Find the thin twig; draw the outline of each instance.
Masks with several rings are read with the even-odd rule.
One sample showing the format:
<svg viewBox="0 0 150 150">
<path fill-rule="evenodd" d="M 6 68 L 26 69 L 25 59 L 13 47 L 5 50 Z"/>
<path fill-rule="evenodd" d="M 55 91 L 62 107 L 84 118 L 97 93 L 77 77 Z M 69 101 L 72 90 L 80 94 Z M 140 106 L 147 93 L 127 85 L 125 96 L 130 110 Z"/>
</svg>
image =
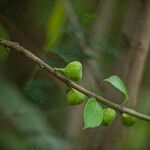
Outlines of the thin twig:
<svg viewBox="0 0 150 150">
<path fill-rule="evenodd" d="M 0 45 L 4 46 L 4 47 L 13 49 L 27 57 L 33 62 L 41 67 L 41 68 L 46 70 L 52 75 L 64 83 L 68 86 L 74 88 L 79 91 L 83 93 L 89 97 L 91 97 L 95 98 L 95 99 L 109 107 L 113 108 L 117 110 L 122 113 L 123 112 L 124 112 L 131 115 L 144 120 L 149 121 L 150 121 L 150 116 L 140 113 L 128 108 L 122 106 L 118 104 L 112 102 L 94 93 L 87 90 L 81 86 L 72 81 L 68 79 L 62 75 L 57 71 L 42 60 L 23 47 L 19 45 L 19 43 L 9 41 L 4 39 L 0 39 Z"/>
</svg>

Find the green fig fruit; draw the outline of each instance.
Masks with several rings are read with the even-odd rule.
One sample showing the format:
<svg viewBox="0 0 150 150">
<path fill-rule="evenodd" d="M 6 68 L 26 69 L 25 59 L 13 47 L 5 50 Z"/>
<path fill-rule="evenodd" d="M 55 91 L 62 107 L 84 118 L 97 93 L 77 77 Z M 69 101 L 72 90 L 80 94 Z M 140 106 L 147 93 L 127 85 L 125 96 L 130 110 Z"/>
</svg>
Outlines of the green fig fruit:
<svg viewBox="0 0 150 150">
<path fill-rule="evenodd" d="M 75 89 L 72 89 L 68 91 L 66 96 L 67 102 L 69 105 L 75 105 L 79 104 L 83 102 L 85 98 L 85 95 L 84 94 L 80 92 Z"/>
<path fill-rule="evenodd" d="M 103 116 L 104 116 L 102 121 L 102 125 L 106 126 L 111 124 L 114 120 L 116 116 L 116 111 L 114 109 L 110 108 L 105 108 L 107 109 L 103 109 Z"/>
<path fill-rule="evenodd" d="M 137 119 L 137 118 L 134 117 L 125 113 L 122 113 L 121 119 L 124 125 L 129 127 L 130 126 L 134 125 Z"/>
<path fill-rule="evenodd" d="M 82 64 L 78 61 L 74 61 L 70 62 L 65 68 L 58 68 L 57 70 L 64 72 L 67 77 L 74 81 L 79 81 L 82 77 Z"/>
</svg>

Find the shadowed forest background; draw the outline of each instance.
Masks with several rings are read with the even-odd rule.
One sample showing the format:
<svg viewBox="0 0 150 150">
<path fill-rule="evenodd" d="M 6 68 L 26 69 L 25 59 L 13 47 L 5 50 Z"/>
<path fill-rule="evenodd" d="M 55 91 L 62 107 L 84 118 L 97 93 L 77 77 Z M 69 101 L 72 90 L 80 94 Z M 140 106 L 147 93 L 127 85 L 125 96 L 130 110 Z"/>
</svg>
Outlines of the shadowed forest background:
<svg viewBox="0 0 150 150">
<path fill-rule="evenodd" d="M 121 104 L 123 97 L 118 91 L 108 84 L 103 82 L 104 79 L 114 74 L 122 78 L 126 83 L 129 93 L 129 100 L 126 106 L 134 109 L 145 114 L 150 115 L 150 55 L 150 0 L 51 0 L 0 0 L 0 38 L 4 38 L 12 41 L 16 41 L 49 64 L 54 67 L 63 67 L 69 62 L 75 60 L 82 62 L 84 70 L 83 77 L 79 84 L 91 91 L 101 95 L 116 103 Z M 67 89 L 65 85 L 44 71 L 24 57 L 12 51 L 7 51 L 0 45 L 0 149 L 3 150 L 150 150 L 150 123 L 139 119 L 134 126 L 129 128 L 123 126 L 120 120 L 119 112 L 116 119 L 113 124 L 107 127 L 101 126 L 91 129 L 83 130 L 83 104 L 75 106 L 69 106 L 66 102 L 66 93 Z"/>
</svg>

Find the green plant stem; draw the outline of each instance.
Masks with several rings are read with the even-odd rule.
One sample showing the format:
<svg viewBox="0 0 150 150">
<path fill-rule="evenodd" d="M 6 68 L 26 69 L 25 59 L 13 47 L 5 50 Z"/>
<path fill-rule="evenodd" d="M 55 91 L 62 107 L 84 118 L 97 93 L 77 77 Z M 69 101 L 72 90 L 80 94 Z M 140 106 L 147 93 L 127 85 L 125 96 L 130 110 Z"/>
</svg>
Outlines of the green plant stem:
<svg viewBox="0 0 150 150">
<path fill-rule="evenodd" d="M 31 61 L 40 66 L 40 68 L 47 70 L 50 74 L 54 76 L 58 79 L 64 83 L 68 86 L 73 88 L 83 93 L 89 97 L 91 97 L 95 98 L 95 99 L 109 107 L 113 108 L 117 110 L 121 113 L 123 113 L 123 112 L 136 117 L 140 119 L 145 120 L 150 122 L 150 116 L 143 114 L 133 110 L 134 109 L 127 108 L 125 107 L 110 101 L 92 92 L 91 92 L 84 88 L 72 81 L 68 79 L 62 75 L 55 69 L 50 66 L 42 60 L 23 47 L 19 45 L 19 43 L 9 41 L 4 39 L 0 39 L 0 45 L 1 45 L 7 48 L 11 48 L 11 49 L 15 50 L 21 54 L 22 54 L 30 59 Z"/>
<path fill-rule="evenodd" d="M 65 68 L 53 68 L 57 71 L 65 72 Z"/>
</svg>

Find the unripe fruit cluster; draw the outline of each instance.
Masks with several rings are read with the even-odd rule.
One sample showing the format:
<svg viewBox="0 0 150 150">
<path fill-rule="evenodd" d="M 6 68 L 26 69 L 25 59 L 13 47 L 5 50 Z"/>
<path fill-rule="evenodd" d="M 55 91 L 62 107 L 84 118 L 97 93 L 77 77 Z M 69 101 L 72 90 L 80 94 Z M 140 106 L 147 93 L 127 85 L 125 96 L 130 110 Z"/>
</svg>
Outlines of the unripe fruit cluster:
<svg viewBox="0 0 150 150">
<path fill-rule="evenodd" d="M 82 64 L 78 61 L 72 61 L 64 68 L 56 68 L 57 70 L 62 72 L 70 79 L 74 81 L 78 81 L 81 80 L 82 76 Z M 79 104 L 83 102 L 85 98 L 85 96 L 84 94 L 80 92 L 75 89 L 72 88 L 67 92 L 66 97 L 67 103 L 70 105 L 75 105 Z M 116 111 L 114 109 L 110 108 L 105 108 L 107 109 L 103 109 L 103 116 L 102 125 L 106 126 L 109 125 L 115 120 L 116 116 Z M 136 118 L 132 116 L 125 113 L 122 113 L 121 119 L 122 123 L 126 126 L 131 126 L 135 124 L 136 120 Z"/>
<path fill-rule="evenodd" d="M 82 64 L 78 61 L 74 61 L 70 62 L 65 68 L 56 68 L 57 70 L 62 72 L 70 79 L 74 81 L 78 81 L 81 80 L 82 76 Z M 67 92 L 66 97 L 67 103 L 71 105 L 75 105 L 79 104 L 83 102 L 85 98 L 85 95 L 84 94 L 80 92 L 75 89 L 72 88 Z"/>
</svg>

